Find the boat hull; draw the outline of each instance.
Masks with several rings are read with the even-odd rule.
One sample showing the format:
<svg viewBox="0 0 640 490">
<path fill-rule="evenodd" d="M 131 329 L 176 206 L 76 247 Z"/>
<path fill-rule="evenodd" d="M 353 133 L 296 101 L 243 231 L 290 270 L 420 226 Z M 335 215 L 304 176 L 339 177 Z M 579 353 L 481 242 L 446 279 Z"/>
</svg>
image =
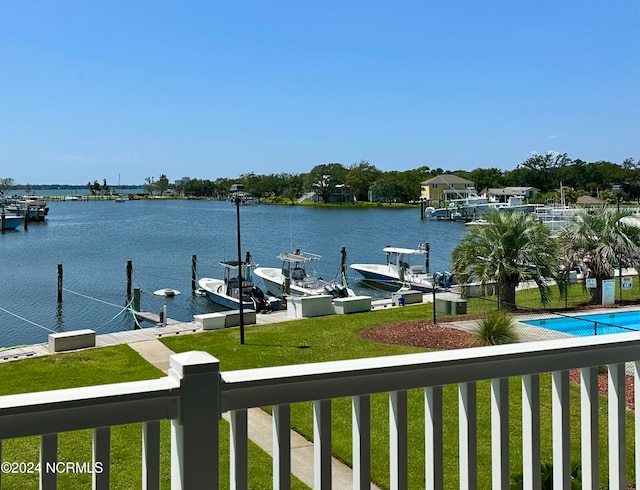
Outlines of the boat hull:
<svg viewBox="0 0 640 490">
<path fill-rule="evenodd" d="M 4 231 L 5 230 L 14 230 L 24 222 L 24 217 L 20 216 L 5 216 L 3 220 Z"/>
<path fill-rule="evenodd" d="M 223 280 L 208 278 L 204 278 L 199 281 L 199 285 L 202 290 L 205 291 L 206 295 L 210 300 L 219 305 L 229 309 L 239 309 L 240 305 L 240 301 L 236 298 L 225 294 L 225 284 Z M 243 301 L 243 309 L 255 309 L 255 306 L 253 302 L 249 302 Z"/>
<path fill-rule="evenodd" d="M 360 273 L 366 281 L 380 283 L 389 287 L 392 285 L 399 286 L 404 285 L 420 291 L 430 291 L 433 289 L 432 274 L 415 274 L 408 272 L 405 275 L 404 280 L 401 281 L 397 273 L 392 270 L 388 270 L 388 266 L 380 264 L 354 264 L 349 267 Z"/>
<path fill-rule="evenodd" d="M 262 279 L 268 294 L 279 297 L 285 294 L 284 287 L 284 280 L 282 276 L 281 269 L 273 268 L 256 268 L 253 273 Z M 297 286 L 294 284 L 290 284 L 290 290 L 289 294 L 299 296 L 318 294 L 324 294 L 324 292 L 313 289 L 302 288 Z"/>
</svg>

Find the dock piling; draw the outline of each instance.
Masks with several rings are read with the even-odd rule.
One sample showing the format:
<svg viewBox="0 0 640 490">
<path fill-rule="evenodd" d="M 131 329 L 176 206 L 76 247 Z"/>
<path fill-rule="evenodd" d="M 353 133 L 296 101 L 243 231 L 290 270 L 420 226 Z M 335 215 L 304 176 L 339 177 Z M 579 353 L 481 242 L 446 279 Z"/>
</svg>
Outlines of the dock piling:
<svg viewBox="0 0 640 490">
<path fill-rule="evenodd" d="M 132 261 L 128 259 L 126 267 L 127 287 L 126 292 L 127 290 L 127 298 L 131 297 L 132 291 Z"/>
<path fill-rule="evenodd" d="M 191 280 L 192 294 L 194 294 L 197 288 L 196 286 L 197 284 L 197 257 L 196 255 L 192 255 L 191 266 Z"/>
<path fill-rule="evenodd" d="M 57 299 L 58 303 L 62 303 L 63 278 L 63 267 L 62 263 L 57 265 L 58 275 L 58 282 Z"/>
</svg>

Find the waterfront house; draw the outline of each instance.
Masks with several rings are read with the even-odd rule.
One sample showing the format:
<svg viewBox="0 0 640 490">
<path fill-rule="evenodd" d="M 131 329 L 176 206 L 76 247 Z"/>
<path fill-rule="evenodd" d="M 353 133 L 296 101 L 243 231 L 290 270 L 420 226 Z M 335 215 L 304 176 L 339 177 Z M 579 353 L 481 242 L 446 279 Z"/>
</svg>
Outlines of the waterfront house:
<svg viewBox="0 0 640 490">
<path fill-rule="evenodd" d="M 453 199 L 464 199 L 476 194 L 474 183 L 466 179 L 459 177 L 454 174 L 443 174 L 421 182 L 421 200 L 426 201 L 427 205 L 437 207 L 444 205 L 444 203 Z"/>
<path fill-rule="evenodd" d="M 485 195 L 493 202 L 500 202 L 507 203 L 511 197 L 522 197 L 526 200 L 534 196 L 540 190 L 534 187 L 506 187 L 502 188 L 488 188 L 482 193 Z"/>
</svg>

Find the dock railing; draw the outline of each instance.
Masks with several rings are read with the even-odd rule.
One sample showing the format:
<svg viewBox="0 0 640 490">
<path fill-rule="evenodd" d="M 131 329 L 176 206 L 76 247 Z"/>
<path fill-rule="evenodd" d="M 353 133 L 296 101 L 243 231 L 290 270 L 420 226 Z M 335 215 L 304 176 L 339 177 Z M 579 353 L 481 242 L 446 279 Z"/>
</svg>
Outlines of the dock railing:
<svg viewBox="0 0 640 490">
<path fill-rule="evenodd" d="M 478 489 L 476 382 L 491 380 L 491 461 L 492 489 L 509 489 L 510 474 L 509 377 L 522 377 L 522 460 L 524 489 L 540 489 L 540 374 L 551 372 L 554 488 L 570 488 L 569 369 L 580 369 L 580 422 L 582 489 L 599 489 L 599 444 L 608 444 L 609 489 L 626 490 L 626 432 L 625 413 L 625 362 L 632 373 L 638 402 L 640 335 L 631 333 L 343 361 L 220 372 L 218 359 L 200 351 L 172 355 L 169 376 L 161 379 L 0 397 L 0 439 L 41 435 L 40 462 L 43 468 L 56 464 L 58 433 L 82 429 L 93 429 L 93 465 L 102 470 L 93 474 L 93 488 L 109 488 L 110 427 L 133 422 L 142 422 L 142 489 L 160 488 L 160 420 L 171 419 L 171 489 L 219 488 L 219 421 L 223 413 L 230 412 L 230 489 L 248 488 L 248 408 L 271 406 L 273 418 L 273 488 L 289 488 L 291 480 L 290 408 L 293 403 L 313 401 L 314 453 L 314 488 L 331 488 L 331 400 L 347 396 L 352 399 L 353 488 L 370 488 L 371 411 L 370 396 L 376 393 L 389 393 L 389 448 L 390 488 L 407 489 L 408 466 L 412 459 L 408 446 L 407 390 L 424 390 L 425 487 L 429 489 L 451 488 L 443 480 L 443 407 L 443 386 L 457 385 L 459 408 L 458 446 L 459 486 L 465 489 Z M 608 441 L 599 441 L 598 406 L 598 366 L 608 367 Z M 56 488 L 56 472 L 40 472 L 41 488 Z M 634 464 L 637 475 L 640 458 L 638 450 Z M 640 423 L 636 412 L 633 425 Z M 640 447 L 637 430 L 635 445 Z"/>
</svg>

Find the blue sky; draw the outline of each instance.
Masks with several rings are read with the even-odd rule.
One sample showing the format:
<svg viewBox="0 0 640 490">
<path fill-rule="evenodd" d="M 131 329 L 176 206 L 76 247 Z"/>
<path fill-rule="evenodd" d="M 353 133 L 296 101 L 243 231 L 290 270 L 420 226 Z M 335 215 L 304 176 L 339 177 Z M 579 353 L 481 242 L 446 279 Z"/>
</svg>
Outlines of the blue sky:
<svg viewBox="0 0 640 490">
<path fill-rule="evenodd" d="M 546 0 L 535 2 L 489 1 L 291 1 L 138 0 L 134 1 L 4 0 L 0 14 L 0 175 L 24 184 L 62 183 L 81 184 L 106 178 L 109 183 L 136 184 L 165 173 L 172 181 L 183 176 L 212 180 L 247 173 L 303 173 L 322 163 L 338 162 L 347 166 L 365 159 L 383 171 L 412 169 L 423 165 L 448 170 L 493 167 L 512 170 L 533 152 L 557 151 L 587 161 L 607 160 L 619 163 L 626 158 L 640 159 L 640 3 L 636 1 Z"/>
</svg>

